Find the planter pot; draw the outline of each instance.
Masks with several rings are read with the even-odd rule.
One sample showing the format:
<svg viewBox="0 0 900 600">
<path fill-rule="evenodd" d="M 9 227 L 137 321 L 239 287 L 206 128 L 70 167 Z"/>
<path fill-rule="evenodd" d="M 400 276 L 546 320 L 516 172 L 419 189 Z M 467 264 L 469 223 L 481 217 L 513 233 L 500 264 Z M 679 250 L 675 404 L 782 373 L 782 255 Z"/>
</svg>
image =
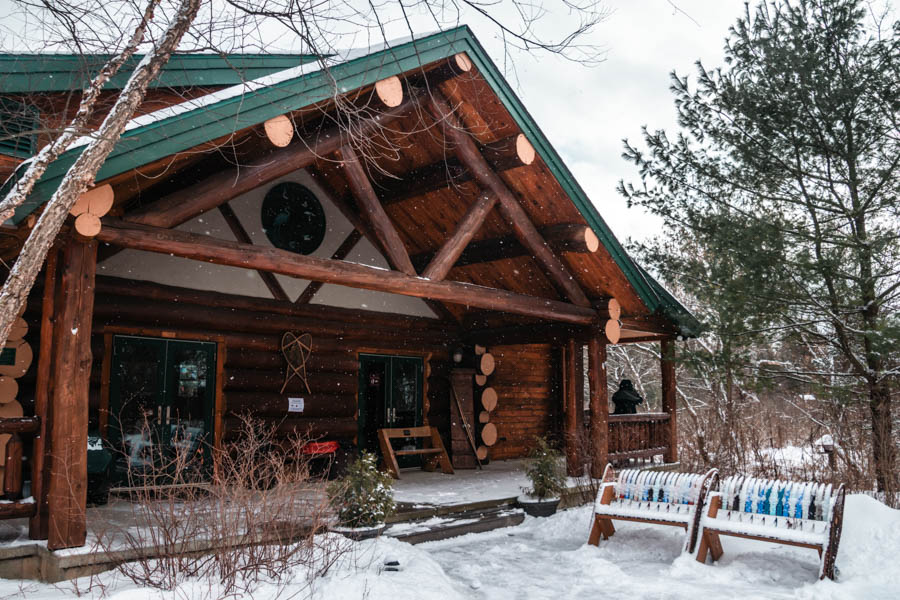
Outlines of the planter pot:
<svg viewBox="0 0 900 600">
<path fill-rule="evenodd" d="M 346 527 L 332 527 L 331 531 L 338 533 L 354 541 L 361 541 L 378 537 L 383 533 L 386 528 L 386 523 L 382 523 L 375 526 L 354 528 Z"/>
<path fill-rule="evenodd" d="M 518 500 L 518 504 L 528 515 L 536 517 L 547 517 L 555 514 L 561 499 L 557 497 L 540 500 L 527 496 L 519 496 Z"/>
</svg>

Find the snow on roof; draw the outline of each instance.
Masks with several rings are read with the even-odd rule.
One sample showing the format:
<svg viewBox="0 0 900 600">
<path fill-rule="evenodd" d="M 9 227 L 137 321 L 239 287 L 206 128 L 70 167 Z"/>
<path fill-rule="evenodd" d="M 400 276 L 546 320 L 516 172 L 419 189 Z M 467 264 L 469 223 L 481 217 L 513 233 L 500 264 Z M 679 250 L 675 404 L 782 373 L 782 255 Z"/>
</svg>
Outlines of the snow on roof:
<svg viewBox="0 0 900 600">
<path fill-rule="evenodd" d="M 426 33 L 407 36 L 390 40 L 364 48 L 351 49 L 339 51 L 321 60 L 300 65 L 245 82 L 153 111 L 131 119 L 126 125 L 123 133 L 196 110 L 211 106 L 225 100 L 286 81 L 303 77 L 324 70 L 329 66 L 346 62 L 403 44 L 433 35 L 438 32 L 433 31 Z M 69 148 L 75 148 L 89 144 L 95 137 L 91 135 L 85 135 L 76 140 Z M 143 58 L 142 63 L 148 60 L 149 54 Z"/>
</svg>

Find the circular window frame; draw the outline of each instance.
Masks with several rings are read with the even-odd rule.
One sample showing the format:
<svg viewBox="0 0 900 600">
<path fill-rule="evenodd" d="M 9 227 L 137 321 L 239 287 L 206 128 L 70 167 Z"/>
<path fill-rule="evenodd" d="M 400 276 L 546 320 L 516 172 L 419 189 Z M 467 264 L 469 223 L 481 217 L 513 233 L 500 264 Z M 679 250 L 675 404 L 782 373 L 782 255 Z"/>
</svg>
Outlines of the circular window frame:
<svg viewBox="0 0 900 600">
<path fill-rule="evenodd" d="M 327 228 L 327 219 L 321 202 L 316 195 L 309 187 L 298 182 L 286 181 L 271 187 L 265 194 L 260 209 L 260 217 L 263 231 L 271 244 L 277 248 L 303 255 L 311 255 L 323 244 Z M 301 222 L 296 221 L 300 210 L 312 210 L 312 217 Z M 279 218 L 285 222 L 278 223 Z"/>
</svg>

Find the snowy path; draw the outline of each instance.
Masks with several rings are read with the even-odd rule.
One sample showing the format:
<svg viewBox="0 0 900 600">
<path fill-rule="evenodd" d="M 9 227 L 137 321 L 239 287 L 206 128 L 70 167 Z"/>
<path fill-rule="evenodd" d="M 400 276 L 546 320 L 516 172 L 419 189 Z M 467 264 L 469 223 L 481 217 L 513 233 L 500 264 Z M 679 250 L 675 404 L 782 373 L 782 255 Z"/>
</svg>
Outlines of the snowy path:
<svg viewBox="0 0 900 600">
<path fill-rule="evenodd" d="M 359 550 L 356 571 L 334 573 L 318 588 L 316 598 L 367 598 L 371 600 L 441 600 L 455 598 L 494 600 L 642 599 L 647 598 L 702 600 L 717 598 L 783 598 L 884 600 L 900 598 L 900 513 L 864 496 L 850 496 L 838 562 L 841 572 L 840 583 L 818 580 L 818 559 L 814 551 L 730 538 L 722 539 L 726 554 L 717 566 L 701 565 L 681 552 L 683 534 L 673 528 L 618 522 L 616 536 L 596 549 L 585 544 L 591 515 L 588 507 L 564 511 L 549 519 L 528 519 L 520 526 L 415 546 L 383 539 Z M 401 572 L 386 572 L 382 566 L 387 559 L 401 562 Z"/>
<path fill-rule="evenodd" d="M 415 546 L 387 538 L 359 543 L 312 586 L 314 600 L 466 600 L 673 599 L 699 600 L 785 598 L 852 600 L 884 600 L 900 598 L 900 511 L 892 510 L 866 496 L 849 496 L 839 557 L 840 582 L 817 581 L 818 562 L 816 552 L 730 538 L 722 539 L 726 554 L 718 566 L 702 565 L 681 553 L 683 534 L 673 528 L 617 522 L 617 535 L 597 548 L 586 545 L 591 510 L 586 507 L 564 511 L 548 519 L 528 519 L 520 526 Z M 215 582 L 196 581 L 182 585 L 175 593 L 162 593 L 122 581 L 115 573 L 99 576 L 109 600 L 143 600 L 177 598 L 216 598 Z M 0 580 L 0 598 L 14 597 L 35 600 L 76 597 L 73 582 L 56 585 Z M 251 596 L 256 599 L 305 598 L 310 590 L 300 574 L 294 584 L 259 586 Z M 400 563 L 397 572 L 384 567 L 389 560 Z M 99 586 L 84 596 L 102 597 Z M 83 594 L 89 582 L 81 580 L 78 585 Z"/>
</svg>

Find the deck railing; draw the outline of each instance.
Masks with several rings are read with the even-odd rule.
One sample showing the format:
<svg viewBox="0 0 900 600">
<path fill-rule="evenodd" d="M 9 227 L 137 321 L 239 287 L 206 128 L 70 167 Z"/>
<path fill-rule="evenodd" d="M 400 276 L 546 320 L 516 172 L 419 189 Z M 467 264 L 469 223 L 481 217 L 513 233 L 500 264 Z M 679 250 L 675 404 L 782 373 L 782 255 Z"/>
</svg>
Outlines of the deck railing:
<svg viewBox="0 0 900 600">
<path fill-rule="evenodd" d="M 0 504 L 0 519 L 10 519 L 34 516 L 36 506 L 33 502 L 21 502 L 23 487 L 23 444 L 21 435 L 33 435 L 39 432 L 40 424 L 40 417 L 23 417 L 21 418 L 0 418 L 0 434 L 6 434 L 10 436 L 6 444 L 6 452 L 5 467 L 2 479 L 2 496 L 3 500 Z"/>
<path fill-rule="evenodd" d="M 660 454 L 666 454 L 670 444 L 669 435 L 669 424 L 670 415 L 666 413 L 638 413 L 640 414 L 609 415 L 609 433 L 608 460 L 612 462 L 633 458 L 648 458 Z"/>
</svg>

